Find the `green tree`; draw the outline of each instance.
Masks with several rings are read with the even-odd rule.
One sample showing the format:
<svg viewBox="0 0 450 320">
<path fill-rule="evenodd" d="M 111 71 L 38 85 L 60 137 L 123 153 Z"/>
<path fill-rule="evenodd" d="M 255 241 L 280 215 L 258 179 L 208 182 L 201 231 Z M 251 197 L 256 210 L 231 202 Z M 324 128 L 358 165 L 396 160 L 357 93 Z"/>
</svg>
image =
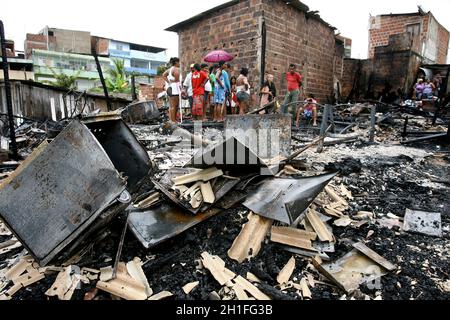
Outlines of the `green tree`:
<svg viewBox="0 0 450 320">
<path fill-rule="evenodd" d="M 107 72 L 109 76 L 105 80 L 108 91 L 112 93 L 131 93 L 131 89 L 129 85 L 128 78 L 126 74 L 125 69 L 124 61 L 121 59 L 112 59 L 113 65 Z"/>
<path fill-rule="evenodd" d="M 56 81 L 51 81 L 47 80 L 43 81 L 43 83 L 51 85 L 69 90 L 77 90 L 77 80 L 81 71 L 77 71 L 74 75 L 68 75 L 62 72 L 56 72 L 53 67 L 48 67 L 52 73 Z"/>
</svg>

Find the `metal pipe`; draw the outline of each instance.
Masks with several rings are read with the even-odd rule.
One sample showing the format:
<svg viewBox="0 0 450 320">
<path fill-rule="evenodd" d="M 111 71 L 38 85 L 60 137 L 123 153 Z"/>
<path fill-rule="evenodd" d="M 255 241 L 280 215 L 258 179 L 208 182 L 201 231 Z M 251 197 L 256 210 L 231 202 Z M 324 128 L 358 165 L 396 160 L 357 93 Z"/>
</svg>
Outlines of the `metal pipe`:
<svg viewBox="0 0 450 320">
<path fill-rule="evenodd" d="M 7 59 L 6 46 L 6 42 L 3 22 L 0 19 L 0 36 L 2 59 L 2 65 L 4 76 L 5 90 L 6 102 L 7 106 L 8 120 L 10 134 L 12 157 L 14 160 L 18 160 L 19 156 L 18 155 L 18 151 L 15 132 L 14 121 L 13 109 L 12 105 L 11 86 L 9 76 L 9 68 Z"/>
<path fill-rule="evenodd" d="M 402 141 L 401 144 L 407 144 L 424 141 L 437 139 L 446 137 L 448 136 L 448 132 L 446 133 L 442 133 L 440 134 L 427 136 L 418 138 L 405 141 Z"/>
</svg>

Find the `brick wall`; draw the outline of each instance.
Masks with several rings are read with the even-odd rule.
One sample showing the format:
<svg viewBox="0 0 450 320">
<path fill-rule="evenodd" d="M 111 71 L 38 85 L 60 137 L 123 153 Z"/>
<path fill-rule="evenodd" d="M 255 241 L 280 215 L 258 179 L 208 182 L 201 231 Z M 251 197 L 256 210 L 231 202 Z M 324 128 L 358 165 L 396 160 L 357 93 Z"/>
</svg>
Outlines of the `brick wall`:
<svg viewBox="0 0 450 320">
<path fill-rule="evenodd" d="M 386 46 L 389 42 L 389 36 L 406 32 L 406 26 L 412 24 L 421 23 L 421 32 L 419 38 L 419 42 L 415 43 L 415 51 L 420 53 L 421 44 L 426 40 L 428 28 L 429 15 L 422 16 L 418 15 L 404 15 L 382 16 L 370 17 L 369 40 L 369 58 L 373 58 L 375 48 L 381 46 Z"/>
<path fill-rule="evenodd" d="M 380 95 L 386 88 L 390 91 L 397 91 L 399 88 L 405 94 L 410 94 L 421 62 L 421 58 L 418 54 L 411 51 L 411 36 L 408 32 L 391 36 L 389 40 L 389 45 L 375 48 L 373 59 L 364 60 L 350 59 L 344 59 L 344 73 L 342 83 L 342 97 L 347 98 L 350 93 L 353 86 L 356 80 L 356 89 L 352 99 L 373 98 L 378 99 Z"/>
<path fill-rule="evenodd" d="M 142 100 L 152 101 L 156 101 L 158 107 L 161 107 L 163 105 L 163 101 L 158 101 L 157 98 L 158 94 L 164 91 L 165 82 L 163 78 L 161 76 L 157 76 L 154 80 L 154 84 L 152 85 L 144 84 L 140 84 L 139 87 L 139 99 Z"/>
<path fill-rule="evenodd" d="M 259 32 L 257 16 L 254 11 L 260 8 L 259 0 L 248 0 L 215 12 L 201 20 L 184 27 L 179 32 L 179 49 L 181 62 L 185 75 L 188 68 L 191 63 L 203 63 L 202 58 L 209 52 L 213 50 L 222 49 L 234 55 L 234 59 L 231 63 L 233 66 L 232 74 L 238 76 L 241 67 L 248 67 L 250 71 L 249 79 L 254 89 L 259 79 L 259 75 L 256 61 L 258 36 Z"/>
<path fill-rule="evenodd" d="M 24 49 L 26 57 L 29 58 L 32 54 L 32 50 L 34 49 L 45 50 L 49 49 L 50 50 L 54 50 L 56 46 L 56 38 L 52 36 L 49 36 L 47 41 L 47 37 L 46 35 L 34 34 L 26 34 L 26 39 L 24 45 Z"/>
<path fill-rule="evenodd" d="M 448 31 L 444 28 L 445 27 L 439 26 L 438 37 L 438 44 L 439 42 L 438 49 L 438 55 L 436 63 L 439 64 L 445 64 L 447 63 L 447 59 L 449 43 L 449 39 L 450 35 Z"/>
<path fill-rule="evenodd" d="M 196 62 L 201 62 L 203 56 L 212 50 L 223 49 L 234 55 L 235 59 L 231 63 L 234 69 L 231 73 L 238 77 L 240 67 L 248 67 L 250 72 L 249 79 L 252 89 L 254 104 L 260 88 L 261 41 L 261 27 L 263 15 L 266 22 L 266 62 L 265 71 L 274 75 L 276 85 L 281 96 L 286 92 L 285 74 L 290 63 L 296 64 L 304 77 L 305 93 L 313 93 L 323 102 L 333 93 L 333 78 L 335 47 L 334 31 L 330 28 L 316 19 L 306 17 L 304 13 L 282 1 L 276 0 L 242 0 L 237 4 L 218 10 L 179 30 L 179 49 L 182 66 L 185 72 L 190 64 Z"/>
<path fill-rule="evenodd" d="M 296 64 L 304 79 L 305 94 L 314 94 L 322 104 L 333 94 L 333 70 L 337 69 L 335 62 L 342 61 L 343 51 L 340 57 L 335 60 L 335 48 L 336 42 L 334 32 L 331 28 L 316 19 L 307 17 L 305 13 L 281 1 L 271 0 L 263 0 L 267 29 L 267 44 L 266 71 L 274 74 L 279 92 L 283 95 L 286 91 L 285 74 L 290 63 Z"/>
</svg>

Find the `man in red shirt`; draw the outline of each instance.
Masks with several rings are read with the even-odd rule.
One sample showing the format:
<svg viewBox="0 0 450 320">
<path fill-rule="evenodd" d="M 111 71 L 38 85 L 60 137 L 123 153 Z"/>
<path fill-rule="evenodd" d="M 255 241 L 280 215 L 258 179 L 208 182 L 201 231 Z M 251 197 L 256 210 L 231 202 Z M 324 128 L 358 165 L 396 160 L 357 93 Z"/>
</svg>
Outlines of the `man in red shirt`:
<svg viewBox="0 0 450 320">
<path fill-rule="evenodd" d="M 194 71 L 192 75 L 193 100 L 192 115 L 195 120 L 203 120 L 205 117 L 204 99 L 205 89 L 205 85 L 208 80 L 208 76 L 205 72 L 201 71 L 201 64 L 194 64 Z"/>
<path fill-rule="evenodd" d="M 286 75 L 287 89 L 287 93 L 283 105 L 281 109 L 281 113 L 286 114 L 291 113 L 294 117 L 296 114 L 297 105 L 295 104 L 298 100 L 300 92 L 300 87 L 302 87 L 302 78 L 300 74 L 296 71 L 296 67 L 293 63 L 289 67 L 289 71 Z M 294 110 L 294 112 L 289 112 L 290 109 Z"/>
</svg>

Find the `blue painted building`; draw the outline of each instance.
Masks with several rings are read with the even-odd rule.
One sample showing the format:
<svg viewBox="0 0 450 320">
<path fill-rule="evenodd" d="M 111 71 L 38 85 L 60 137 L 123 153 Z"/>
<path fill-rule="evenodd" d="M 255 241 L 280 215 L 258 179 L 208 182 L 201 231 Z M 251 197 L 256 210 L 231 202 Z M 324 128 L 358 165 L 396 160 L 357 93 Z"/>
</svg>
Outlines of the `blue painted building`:
<svg viewBox="0 0 450 320">
<path fill-rule="evenodd" d="M 165 64 L 168 60 L 166 49 L 162 48 L 131 43 L 110 39 L 109 44 L 108 51 L 110 59 L 118 58 L 124 60 L 126 70 L 128 73 L 151 77 L 156 76 L 158 67 Z"/>
</svg>

